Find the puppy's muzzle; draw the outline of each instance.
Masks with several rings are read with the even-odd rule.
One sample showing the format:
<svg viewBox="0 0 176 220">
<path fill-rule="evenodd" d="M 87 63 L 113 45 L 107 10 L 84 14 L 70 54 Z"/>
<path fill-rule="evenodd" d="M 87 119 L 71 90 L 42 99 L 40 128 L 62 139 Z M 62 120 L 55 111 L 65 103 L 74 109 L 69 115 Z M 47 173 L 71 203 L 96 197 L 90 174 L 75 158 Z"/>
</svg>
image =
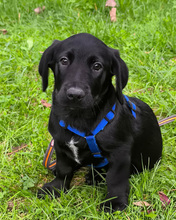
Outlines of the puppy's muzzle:
<svg viewBox="0 0 176 220">
<path fill-rule="evenodd" d="M 72 87 L 68 89 L 67 88 L 66 94 L 67 98 L 71 101 L 81 101 L 85 96 L 85 92 L 80 88 L 76 87 Z"/>
</svg>

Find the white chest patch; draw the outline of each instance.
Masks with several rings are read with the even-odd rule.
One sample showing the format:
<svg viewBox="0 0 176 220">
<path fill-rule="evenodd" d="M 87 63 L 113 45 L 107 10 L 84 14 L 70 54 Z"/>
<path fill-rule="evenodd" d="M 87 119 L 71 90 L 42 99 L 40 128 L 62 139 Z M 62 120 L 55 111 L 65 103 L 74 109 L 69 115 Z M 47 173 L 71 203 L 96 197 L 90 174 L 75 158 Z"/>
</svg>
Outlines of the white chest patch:
<svg viewBox="0 0 176 220">
<path fill-rule="evenodd" d="M 79 142 L 75 142 L 73 138 L 71 138 L 70 142 L 67 143 L 67 145 L 71 150 L 72 151 L 74 156 L 74 159 L 79 165 L 80 163 L 78 156 L 78 149 L 75 145 Z"/>
</svg>

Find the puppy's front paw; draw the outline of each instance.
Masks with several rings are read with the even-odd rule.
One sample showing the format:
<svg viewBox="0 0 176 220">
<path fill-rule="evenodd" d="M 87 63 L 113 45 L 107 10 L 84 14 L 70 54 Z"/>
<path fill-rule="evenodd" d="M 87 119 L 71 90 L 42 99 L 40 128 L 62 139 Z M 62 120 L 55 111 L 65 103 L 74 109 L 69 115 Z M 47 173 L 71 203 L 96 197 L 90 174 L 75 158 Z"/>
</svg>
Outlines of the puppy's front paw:
<svg viewBox="0 0 176 220">
<path fill-rule="evenodd" d="M 59 189 L 57 189 L 52 185 L 50 183 L 46 183 L 42 188 L 38 190 L 37 197 L 40 199 L 44 199 L 46 195 L 50 195 L 52 197 L 54 196 L 55 198 L 60 197 Z"/>
<path fill-rule="evenodd" d="M 100 205 L 101 209 L 105 212 L 109 212 L 112 213 L 110 212 L 120 211 L 124 210 L 127 207 L 128 203 L 128 198 L 124 197 L 120 198 L 120 197 L 116 198 L 111 198 L 113 199 L 107 198 L 105 199 L 108 200 L 108 201 L 105 202 Z M 107 199 L 109 199 L 111 200 L 109 200 Z"/>
</svg>

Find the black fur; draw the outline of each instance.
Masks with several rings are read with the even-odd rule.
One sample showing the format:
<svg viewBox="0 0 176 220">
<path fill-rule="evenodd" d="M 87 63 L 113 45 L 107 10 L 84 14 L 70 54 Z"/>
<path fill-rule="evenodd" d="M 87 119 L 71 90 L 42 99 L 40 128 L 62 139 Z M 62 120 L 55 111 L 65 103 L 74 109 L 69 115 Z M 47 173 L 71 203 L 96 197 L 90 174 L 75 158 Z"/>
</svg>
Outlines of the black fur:
<svg viewBox="0 0 176 220">
<path fill-rule="evenodd" d="M 152 110 L 147 104 L 136 98 L 129 98 L 136 106 L 136 120 L 132 115 L 130 110 L 122 93 L 122 89 L 126 86 L 128 79 L 128 70 L 126 64 L 120 57 L 118 50 L 107 47 L 102 41 L 89 34 L 77 34 L 63 41 L 55 41 L 44 53 L 41 59 L 39 67 L 39 72 L 43 81 L 43 90 L 45 91 L 48 85 L 48 68 L 52 69 L 55 79 L 52 108 L 49 123 L 49 130 L 54 139 L 57 160 L 56 171 L 56 178 L 51 182 L 44 185 L 42 189 L 38 191 L 38 197 L 41 197 L 48 193 L 54 193 L 55 197 L 59 196 L 59 190 L 63 189 L 65 191 L 69 188 L 71 180 L 75 171 L 81 167 L 92 163 L 96 164 L 100 161 L 95 159 L 90 151 L 85 139 L 74 134 L 68 130 L 63 128 L 59 124 L 59 120 L 64 120 L 64 122 L 81 131 L 89 133 L 95 128 L 102 119 L 111 109 L 114 103 L 116 103 L 115 117 L 112 122 L 107 125 L 104 130 L 96 135 L 96 141 L 103 154 L 108 160 L 110 164 L 106 167 L 107 173 L 106 177 L 107 187 L 107 195 L 106 199 L 111 199 L 104 203 L 105 211 L 109 211 L 111 206 L 113 210 L 122 210 L 128 205 L 129 183 L 129 177 L 131 173 L 141 172 L 145 168 L 153 168 L 155 163 L 161 158 L 162 148 L 162 140 L 159 126 L 155 116 Z M 68 143 L 72 138 L 75 142 L 78 152 L 79 163 L 76 162 L 73 151 L 68 147 Z M 116 78 L 116 90 L 112 84 L 111 79 L 114 74 Z M 91 182 L 91 172 L 87 176 L 88 182 Z"/>
</svg>

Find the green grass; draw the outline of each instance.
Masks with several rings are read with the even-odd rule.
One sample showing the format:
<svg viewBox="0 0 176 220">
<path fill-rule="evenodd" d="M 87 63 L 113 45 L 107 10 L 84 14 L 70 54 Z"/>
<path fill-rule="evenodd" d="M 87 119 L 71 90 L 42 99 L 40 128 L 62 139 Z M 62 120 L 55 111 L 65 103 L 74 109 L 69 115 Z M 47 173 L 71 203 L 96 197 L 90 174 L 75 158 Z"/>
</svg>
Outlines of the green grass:
<svg viewBox="0 0 176 220">
<path fill-rule="evenodd" d="M 84 170 L 78 173 L 73 181 L 71 190 L 66 194 L 62 194 L 60 199 L 54 200 L 39 200 L 36 196 L 37 188 L 46 182 L 52 180 L 53 176 L 42 165 L 43 156 L 51 137 L 47 130 L 47 126 L 50 110 L 41 106 L 41 98 L 51 102 L 51 94 L 53 87 L 53 77 L 50 73 L 50 84 L 46 93 L 42 93 L 40 77 L 37 70 L 41 55 L 40 51 L 44 51 L 55 39 L 62 40 L 76 33 L 85 32 L 91 33 L 105 42 L 109 46 L 120 50 L 121 56 L 128 65 L 130 73 L 129 82 L 123 93 L 138 97 L 150 105 L 159 119 L 176 113 L 176 28 L 175 24 L 176 18 L 176 0 L 145 0 L 119 0 L 117 11 L 117 23 L 111 23 L 109 17 L 109 8 L 104 7 L 106 1 L 96 0 L 70 0 L 66 1 L 60 0 L 33 0 L 29 1 L 19 0 L 0 0 L 0 28 L 9 31 L 5 34 L 0 33 L 0 152 L 1 156 L 0 165 L 0 219 L 72 219 L 149 219 L 171 220 L 176 219 L 176 191 L 172 190 L 176 188 L 176 133 L 175 122 L 161 127 L 164 147 L 162 162 L 151 172 L 145 171 L 143 174 L 132 176 L 130 180 L 131 186 L 128 208 L 122 212 L 117 212 L 112 215 L 99 211 L 99 204 L 105 198 L 106 188 L 104 183 L 97 187 L 91 187 L 84 184 L 83 179 Z M 163 191 L 172 202 L 166 208 L 162 207 L 158 192 Z M 144 208 L 133 205 L 137 201 L 148 201 L 153 207 Z M 45 11 L 37 16 L 34 12 L 35 7 L 46 5 Z M 27 144 L 22 150 L 13 151 L 18 147 Z M 152 213 L 148 214 L 147 209 L 153 209 Z"/>
</svg>

